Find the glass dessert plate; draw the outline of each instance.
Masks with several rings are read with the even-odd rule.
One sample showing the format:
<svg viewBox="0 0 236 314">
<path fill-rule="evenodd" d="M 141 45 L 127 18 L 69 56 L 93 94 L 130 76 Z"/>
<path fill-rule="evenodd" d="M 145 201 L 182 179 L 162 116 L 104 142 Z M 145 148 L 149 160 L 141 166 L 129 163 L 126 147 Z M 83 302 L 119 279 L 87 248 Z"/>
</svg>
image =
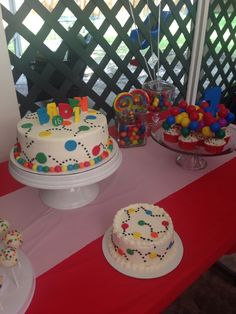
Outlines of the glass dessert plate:
<svg viewBox="0 0 236 314">
<path fill-rule="evenodd" d="M 152 127 L 151 136 L 155 142 L 166 148 L 170 150 L 178 153 L 176 159 L 176 163 L 183 168 L 189 170 L 199 170 L 203 169 L 207 167 L 207 162 L 206 157 L 213 157 L 220 156 L 231 153 L 236 150 L 236 125 L 230 125 L 229 127 L 231 134 L 230 141 L 226 144 L 221 152 L 217 154 L 207 152 L 202 145 L 192 150 L 185 150 L 179 147 L 178 143 L 172 143 L 165 141 L 163 133 L 164 129 L 160 125 Z"/>
</svg>

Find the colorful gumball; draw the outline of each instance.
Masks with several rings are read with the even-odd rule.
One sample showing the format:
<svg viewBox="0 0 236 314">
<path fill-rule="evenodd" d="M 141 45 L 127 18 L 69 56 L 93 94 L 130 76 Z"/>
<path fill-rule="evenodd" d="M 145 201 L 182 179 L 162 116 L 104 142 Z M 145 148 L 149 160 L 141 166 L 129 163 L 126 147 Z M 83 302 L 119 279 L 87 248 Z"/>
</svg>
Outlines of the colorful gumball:
<svg viewBox="0 0 236 314">
<path fill-rule="evenodd" d="M 185 117 L 189 117 L 188 113 L 184 111 L 185 112 L 181 112 L 181 116 L 184 118 Z"/>
<path fill-rule="evenodd" d="M 187 137 L 190 133 L 190 129 L 185 127 L 183 127 L 181 131 L 181 134 L 185 137 Z"/>
<path fill-rule="evenodd" d="M 174 116 L 177 116 L 178 115 L 180 111 L 178 107 L 172 107 L 170 110 L 170 114 Z"/>
<path fill-rule="evenodd" d="M 202 121 L 199 121 L 199 125 L 198 129 L 201 130 L 202 130 L 202 129 L 205 125 L 205 124 L 204 120 L 200 120 Z"/>
<path fill-rule="evenodd" d="M 209 126 L 205 126 L 202 128 L 202 132 L 201 130 L 202 134 L 206 137 L 210 137 L 214 135 L 213 134 L 212 131 L 211 131 Z"/>
<path fill-rule="evenodd" d="M 220 126 L 220 127 L 224 127 L 227 126 L 228 122 L 225 120 L 227 119 L 221 118 L 218 120 L 218 122 Z"/>
<path fill-rule="evenodd" d="M 197 111 L 194 111 L 190 113 L 189 116 L 189 117 L 191 121 L 195 121 L 199 120 L 199 115 Z"/>
<path fill-rule="evenodd" d="M 185 100 L 181 100 L 179 103 L 179 107 L 185 109 L 188 105 L 186 101 Z"/>
<path fill-rule="evenodd" d="M 226 108 L 224 104 L 219 104 L 217 105 L 218 111 L 225 110 Z"/>
<path fill-rule="evenodd" d="M 204 115 L 202 112 L 201 113 L 199 109 L 198 114 L 198 121 L 202 121 L 204 116 Z"/>
<path fill-rule="evenodd" d="M 210 125 L 210 128 L 212 132 L 216 133 L 220 128 L 220 124 L 218 122 L 214 122 L 214 123 Z"/>
<path fill-rule="evenodd" d="M 171 125 L 175 123 L 176 121 L 174 116 L 168 116 L 166 120 L 169 125 Z"/>
<path fill-rule="evenodd" d="M 190 114 L 191 113 L 195 112 L 196 111 L 196 107 L 194 105 L 190 105 L 186 108 L 186 112 Z"/>
<path fill-rule="evenodd" d="M 191 121 L 190 120 L 188 117 L 184 117 L 181 122 L 181 125 L 184 127 L 188 127 Z"/>
<path fill-rule="evenodd" d="M 222 139 L 224 138 L 226 133 L 225 132 L 223 129 L 219 129 L 215 134 L 216 137 Z"/>
<path fill-rule="evenodd" d="M 162 127 L 166 130 L 167 130 L 171 127 L 170 126 L 167 122 L 168 121 L 164 121 L 162 124 Z"/>
<path fill-rule="evenodd" d="M 196 131 L 199 127 L 199 122 L 197 121 L 191 121 L 189 125 L 189 129 L 193 131 Z"/>
<path fill-rule="evenodd" d="M 209 107 L 209 103 L 206 101 L 202 101 L 200 105 L 201 108 L 205 109 L 205 108 Z"/>
<path fill-rule="evenodd" d="M 230 112 L 229 112 L 226 117 L 227 122 L 230 123 L 234 121 L 235 117 L 234 113 Z"/>
<path fill-rule="evenodd" d="M 227 114 L 228 116 L 229 110 L 225 108 L 223 109 L 222 109 L 218 112 L 218 116 L 221 118 L 226 118 Z"/>
<path fill-rule="evenodd" d="M 183 118 L 184 117 L 180 114 L 178 114 L 175 118 L 177 124 L 181 124 L 181 122 Z"/>
</svg>

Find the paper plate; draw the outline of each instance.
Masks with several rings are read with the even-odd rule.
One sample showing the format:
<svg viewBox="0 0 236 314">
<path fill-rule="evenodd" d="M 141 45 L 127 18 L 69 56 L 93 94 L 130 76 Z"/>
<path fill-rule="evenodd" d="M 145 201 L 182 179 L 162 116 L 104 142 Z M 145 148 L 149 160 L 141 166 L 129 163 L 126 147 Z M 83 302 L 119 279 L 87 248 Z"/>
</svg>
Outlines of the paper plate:
<svg viewBox="0 0 236 314">
<path fill-rule="evenodd" d="M 14 267 L 15 276 L 18 283 L 18 288 L 12 274 L 12 269 L 10 268 L 0 267 L 0 274 L 4 274 L 7 279 L 5 288 L 1 295 L 1 299 L 0 301 L 1 305 L 0 309 L 0 313 L 13 314 L 24 314 L 29 306 L 35 291 L 35 277 L 30 261 L 22 251 L 18 251 L 20 263 Z"/>
</svg>

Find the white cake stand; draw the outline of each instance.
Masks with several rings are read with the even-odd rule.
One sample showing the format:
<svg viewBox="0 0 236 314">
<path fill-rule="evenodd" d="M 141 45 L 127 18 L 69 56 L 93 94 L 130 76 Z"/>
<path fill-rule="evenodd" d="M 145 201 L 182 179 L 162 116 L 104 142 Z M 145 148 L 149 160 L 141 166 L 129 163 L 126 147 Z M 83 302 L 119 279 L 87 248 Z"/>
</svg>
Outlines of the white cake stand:
<svg viewBox="0 0 236 314">
<path fill-rule="evenodd" d="M 0 267 L 0 273 L 5 274 L 4 277 L 6 278 L 4 290 L 0 296 L 1 307 L 0 308 L 0 314 L 24 314 L 29 306 L 33 297 L 35 289 L 35 276 L 30 262 L 26 255 L 22 251 L 18 251 L 20 264 L 14 266 L 15 280 L 13 276 L 11 268 Z M 18 286 L 16 285 L 15 278 L 17 281 Z"/>
<path fill-rule="evenodd" d="M 122 155 L 117 143 L 113 139 L 113 149 L 109 157 L 94 167 L 87 170 L 73 171 L 68 174 L 58 173 L 47 174 L 43 173 L 36 173 L 25 168 L 16 162 L 13 155 L 13 152 L 11 152 L 9 164 L 9 170 L 12 176 L 18 181 L 28 186 L 38 188 L 40 197 L 43 203 L 52 208 L 64 210 L 79 208 L 88 204 L 96 198 L 99 192 L 99 187 L 98 182 L 112 175 L 120 166 L 122 159 Z"/>
</svg>

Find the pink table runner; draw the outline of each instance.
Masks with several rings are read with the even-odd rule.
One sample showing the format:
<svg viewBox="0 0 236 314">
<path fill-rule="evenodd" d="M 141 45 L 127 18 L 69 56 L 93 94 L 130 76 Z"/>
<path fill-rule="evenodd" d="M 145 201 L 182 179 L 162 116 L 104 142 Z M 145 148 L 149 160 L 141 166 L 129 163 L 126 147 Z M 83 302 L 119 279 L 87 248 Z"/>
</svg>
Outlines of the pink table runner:
<svg viewBox="0 0 236 314">
<path fill-rule="evenodd" d="M 23 250 L 31 261 L 37 277 L 102 235 L 112 223 L 113 216 L 117 210 L 132 203 L 143 202 L 154 203 L 164 198 L 199 178 L 234 157 L 235 153 L 219 157 L 207 157 L 208 165 L 206 169 L 199 171 L 186 171 L 179 167 L 175 162 L 176 153 L 170 151 L 162 147 L 149 138 L 146 146 L 126 149 L 122 149 L 123 160 L 122 164 L 115 174 L 100 183 L 100 193 L 96 200 L 82 208 L 74 210 L 64 211 L 48 208 L 40 201 L 37 189 L 26 187 L 20 189 L 1 197 L 0 202 L 0 216 L 9 220 L 12 226 L 22 231 L 24 239 Z M 2 184 L 8 184 L 8 182 L 2 177 Z M 15 189 L 20 187 L 16 184 Z"/>
</svg>

